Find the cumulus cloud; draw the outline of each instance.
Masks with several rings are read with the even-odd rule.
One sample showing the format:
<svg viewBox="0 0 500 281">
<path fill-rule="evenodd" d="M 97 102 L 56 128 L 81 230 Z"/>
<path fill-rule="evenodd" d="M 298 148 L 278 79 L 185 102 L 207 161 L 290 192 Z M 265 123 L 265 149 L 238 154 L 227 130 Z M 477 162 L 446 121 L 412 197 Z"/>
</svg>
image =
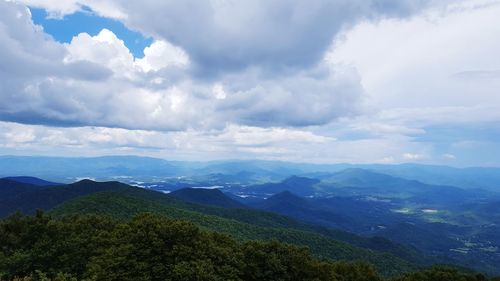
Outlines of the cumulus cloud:
<svg viewBox="0 0 500 281">
<path fill-rule="evenodd" d="M 38 89 L 45 89 L 48 84 L 58 79 L 70 81 L 77 80 L 87 83 L 93 83 L 104 80 L 110 75 L 110 71 L 103 66 L 90 62 L 63 63 L 62 59 L 67 50 L 61 45 L 55 42 L 39 27 L 32 24 L 29 11 L 25 7 L 8 2 L 0 1 L 0 8 L 0 43 L 3 49 L 0 55 L 0 76 L 2 80 L 0 87 L 0 118 L 4 120 L 11 120 L 30 123 L 35 122 L 39 119 L 50 119 L 51 111 L 51 106 L 46 110 L 45 106 L 47 101 L 43 95 L 39 93 Z"/>
<path fill-rule="evenodd" d="M 103 29 L 95 36 L 91 36 L 86 33 L 81 33 L 74 37 L 70 44 L 65 44 L 67 52 L 67 54 L 64 58 L 64 62 L 87 61 L 107 66 L 116 75 L 131 76 L 130 72 L 133 71 L 134 58 L 122 40 L 116 37 L 114 33 L 107 29 Z"/>
<path fill-rule="evenodd" d="M 354 115 L 359 109 L 358 103 L 363 92 L 357 72 L 353 69 L 328 65 L 321 61 L 314 66 L 290 71 L 282 75 L 272 74 L 273 70 L 260 66 L 237 72 L 224 74 L 216 80 L 197 79 L 191 75 L 196 63 L 188 52 L 160 38 L 145 50 L 145 57 L 136 60 L 122 41 L 112 31 L 104 29 L 95 36 L 84 33 L 76 35 L 70 43 L 59 44 L 43 33 L 42 29 L 31 22 L 29 12 L 24 6 L 9 2 L 2 2 L 2 12 L 10 16 L 1 18 L 9 32 L 1 35 L 1 40 L 14 46 L 2 54 L 2 59 L 9 59 L 4 65 L 12 65 L 19 68 L 19 72 L 8 70 L 5 76 L 14 78 L 0 93 L 4 97 L 5 105 L 0 107 L 0 119 L 24 123 L 66 126 L 100 126 L 155 130 L 174 130 L 224 128 L 227 123 L 236 123 L 253 126 L 299 126 L 321 125 L 340 117 Z M 22 55 L 14 45 L 24 49 Z M 23 31 L 8 30 L 14 27 Z M 195 34 L 189 34 L 194 38 L 200 37 Z M 21 73 L 27 70 L 34 73 Z"/>
<path fill-rule="evenodd" d="M 247 73 L 226 78 L 223 82 L 226 98 L 220 100 L 217 105 L 217 110 L 243 124 L 262 126 L 267 124 L 277 126 L 304 126 L 325 124 L 336 118 L 355 114 L 363 91 L 359 82 L 359 77 L 353 69 L 331 68 L 324 66 L 320 67 L 295 73 L 285 77 L 267 79 L 258 73 Z"/>
<path fill-rule="evenodd" d="M 407 16 L 431 4 L 444 2 L 432 0 L 402 0 L 398 1 L 376 0 L 337 1 L 323 0 L 298 0 L 250 1 L 216 0 L 199 2 L 194 0 L 182 1 L 165 1 L 151 0 L 138 2 L 119 0 L 102 1 L 86 0 L 54 1 L 20 0 L 24 3 L 41 7 L 64 14 L 73 12 L 79 7 L 89 7 L 101 15 L 120 19 L 131 28 L 164 40 L 169 41 L 187 51 L 194 63 L 204 75 L 261 65 L 271 68 L 277 71 L 283 68 L 311 66 L 320 60 L 337 33 L 344 28 L 354 24 L 361 19 L 389 16 Z M 106 7 L 101 2 L 107 3 Z"/>
<path fill-rule="evenodd" d="M 185 67 L 189 64 L 189 58 L 185 52 L 180 48 L 174 46 L 168 42 L 162 40 L 154 41 L 151 46 L 145 48 L 144 53 L 145 57 L 141 59 L 138 59 L 134 62 L 146 72 L 153 71 L 157 71 L 171 65 Z"/>
<path fill-rule="evenodd" d="M 497 21 L 500 6 L 492 0 L 462 1 L 313 0 L 239 1 L 230 0 L 192 1 L 97 1 L 93 0 L 57 1 L 20 0 L 7 2 L 0 0 L 0 43 L 4 47 L 0 57 L 0 120 L 13 122 L 2 122 L 0 136 L 4 149 L 30 149 L 43 152 L 43 146 L 62 147 L 68 152 L 77 147 L 99 154 L 108 151 L 168 155 L 173 151 L 180 158 L 252 157 L 323 162 L 390 162 L 451 160 L 450 154 L 464 162 L 480 147 L 499 148 L 492 140 L 499 136 L 494 128 L 500 120 L 498 61 L 490 58 L 500 46 Z M 129 27 L 155 39 L 144 51 L 144 58 L 135 58 L 121 39 L 106 28 L 94 36 L 85 33 L 77 34 L 70 43 L 62 44 L 56 42 L 31 21 L 29 10 L 18 2 L 47 9 L 52 17 L 60 17 L 88 7 L 96 14 L 120 20 Z M 437 7 L 418 17 L 409 16 L 429 6 Z M 456 4 L 438 9 L 449 1 Z"/>
<path fill-rule="evenodd" d="M 95 125 L 113 127 L 140 128 L 154 130 L 180 130 L 192 125 L 197 126 L 200 121 L 199 115 L 205 113 L 204 108 L 197 108 L 200 104 L 191 93 L 183 91 L 182 86 L 168 83 L 158 89 L 152 86 L 159 84 L 156 71 L 147 72 L 144 68 L 161 71 L 170 66 L 178 67 L 180 62 L 185 62 L 185 58 L 163 56 L 163 60 L 151 66 L 157 53 L 175 55 L 166 43 L 152 44 L 153 51 L 149 52 L 153 57 L 145 56 L 144 61 L 137 62 L 122 41 L 109 30 L 104 30 L 94 37 L 84 33 L 78 35 L 68 44 L 60 44 L 44 33 L 42 28 L 32 23 L 29 11 L 26 7 L 10 2 L 1 1 L 0 34 L 0 42 L 4 47 L 0 60 L 0 73 L 3 82 L 0 86 L 0 119 L 4 120 L 30 124 L 43 124 L 61 126 L 76 126 Z"/>
<path fill-rule="evenodd" d="M 123 11 L 129 11 L 128 16 L 124 21 L 130 27 L 151 35 L 165 39 L 183 48 L 190 56 L 203 75 L 236 70 L 253 66 L 263 66 L 277 72 L 284 69 L 311 66 L 320 61 L 337 33 L 361 19 L 388 16 L 406 16 L 430 4 L 431 1 L 395 1 L 377 0 L 347 1 L 303 0 L 249 1 L 217 0 L 200 2 L 196 1 L 149 1 L 137 2 L 116 0 L 115 4 Z"/>
<path fill-rule="evenodd" d="M 484 105 L 500 104 L 500 97 L 496 90 L 500 85 L 500 79 L 496 79 L 500 65 L 499 61 L 491 58 L 500 47 L 500 27 L 497 23 L 500 16 L 500 2 L 496 0 L 482 0 L 478 1 L 457 1 L 446 10 L 430 10 L 420 17 L 411 18 L 407 20 L 385 19 L 377 23 L 363 22 L 345 34 L 332 51 L 330 58 L 333 62 L 351 65 L 357 68 L 363 78 L 363 85 L 375 105 L 386 109 L 396 107 L 406 108 L 425 107 L 464 107 Z"/>
</svg>

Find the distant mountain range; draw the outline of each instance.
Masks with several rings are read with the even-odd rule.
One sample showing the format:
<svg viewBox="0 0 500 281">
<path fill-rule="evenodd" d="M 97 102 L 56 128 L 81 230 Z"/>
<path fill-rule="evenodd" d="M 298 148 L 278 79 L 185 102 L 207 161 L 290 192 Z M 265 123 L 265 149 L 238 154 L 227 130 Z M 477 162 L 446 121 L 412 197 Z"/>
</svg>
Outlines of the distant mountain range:
<svg viewBox="0 0 500 281">
<path fill-rule="evenodd" d="M 68 183 L 83 178 L 93 178 L 104 181 L 111 180 L 119 180 L 123 181 L 131 178 L 141 181 L 151 181 L 169 177 L 202 177 L 220 182 L 244 184 L 251 184 L 264 183 L 283 180 L 293 175 L 315 178 L 328 177 L 345 169 L 358 168 L 392 176 L 434 185 L 446 185 L 464 188 L 477 188 L 500 191 L 500 168 L 455 168 L 451 167 L 414 164 L 387 165 L 319 164 L 312 164 L 254 160 L 197 162 L 173 161 L 147 157 L 129 156 L 114 156 L 83 158 L 53 157 L 4 156 L 0 156 L 0 176 L 5 177 L 15 175 L 28 175 L 46 179 L 51 181 Z"/>
</svg>

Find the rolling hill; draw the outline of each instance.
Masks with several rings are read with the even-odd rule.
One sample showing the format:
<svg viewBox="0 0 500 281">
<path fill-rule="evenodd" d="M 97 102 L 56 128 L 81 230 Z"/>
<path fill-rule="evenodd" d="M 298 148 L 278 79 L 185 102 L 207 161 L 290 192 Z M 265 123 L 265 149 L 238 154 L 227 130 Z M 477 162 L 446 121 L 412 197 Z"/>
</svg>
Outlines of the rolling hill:
<svg viewBox="0 0 500 281">
<path fill-rule="evenodd" d="M 358 247 L 334 239 L 335 232 L 328 233 L 326 229 L 324 234 L 288 218 L 270 213 L 248 209 L 229 209 L 198 205 L 182 202 L 168 195 L 162 195 L 151 191 L 133 188 L 127 190 L 99 192 L 72 200 L 53 209 L 50 213 L 57 217 L 65 217 L 78 214 L 92 214 L 109 215 L 117 218 L 128 219 L 141 212 L 151 212 L 164 215 L 170 218 L 188 220 L 208 230 L 229 234 L 239 239 L 248 240 L 265 240 L 276 239 L 282 242 L 309 247 L 313 253 L 319 256 L 336 260 L 362 260 L 372 263 L 384 274 L 390 275 L 418 268 L 418 264 L 406 261 L 391 254 Z"/>
<path fill-rule="evenodd" d="M 44 180 L 39 178 L 27 176 L 16 176 L 12 177 L 8 177 L 4 178 L 4 179 L 21 183 L 29 184 L 37 186 L 52 186 L 61 185 L 61 183 L 52 182 Z"/>
<path fill-rule="evenodd" d="M 208 205 L 227 208 L 244 208 L 245 205 L 224 195 L 224 193 L 218 189 L 192 188 L 183 188 L 169 193 L 169 195 L 179 199 L 186 202 L 194 203 L 204 205 Z"/>
</svg>

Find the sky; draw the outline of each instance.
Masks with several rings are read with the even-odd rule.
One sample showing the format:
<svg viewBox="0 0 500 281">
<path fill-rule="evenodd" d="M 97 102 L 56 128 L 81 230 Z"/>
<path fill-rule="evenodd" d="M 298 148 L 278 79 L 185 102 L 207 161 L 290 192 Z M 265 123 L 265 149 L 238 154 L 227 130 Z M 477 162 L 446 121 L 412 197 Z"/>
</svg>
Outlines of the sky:
<svg viewBox="0 0 500 281">
<path fill-rule="evenodd" d="M 260 159 L 321 163 L 421 163 L 457 166 L 500 166 L 500 0 L 187 0 L 183 1 L 161 0 L 127 1 L 123 0 L 0 0 L 0 155 L 96 156 L 103 155 L 140 155 L 177 160 Z"/>
</svg>

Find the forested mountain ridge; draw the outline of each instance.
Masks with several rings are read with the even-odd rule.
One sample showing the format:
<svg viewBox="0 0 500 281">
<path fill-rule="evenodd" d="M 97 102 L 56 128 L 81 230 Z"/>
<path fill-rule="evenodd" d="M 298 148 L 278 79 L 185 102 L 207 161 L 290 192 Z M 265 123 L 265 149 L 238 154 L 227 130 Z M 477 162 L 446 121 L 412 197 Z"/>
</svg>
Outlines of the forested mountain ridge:
<svg viewBox="0 0 500 281">
<path fill-rule="evenodd" d="M 169 195 L 184 201 L 198 204 L 215 206 L 227 208 L 244 208 L 245 205 L 237 201 L 232 199 L 225 195 L 221 191 L 217 189 L 191 188 L 183 188 L 169 193 Z"/>
<path fill-rule="evenodd" d="M 154 212 L 178 219 L 186 219 L 194 222 L 204 228 L 230 234 L 237 238 L 249 240 L 260 239 L 277 239 L 294 244 L 308 246 L 317 255 L 336 259 L 357 260 L 365 260 L 375 264 L 383 274 L 392 274 L 414 269 L 421 265 L 422 257 L 404 249 L 371 242 L 367 239 L 343 232 L 310 226 L 276 214 L 246 208 L 228 209 L 194 204 L 183 202 L 171 196 L 157 192 L 130 186 L 117 182 L 94 182 L 90 180 L 84 180 L 72 184 L 35 190 L 32 194 L 23 193 L 10 203 L 1 207 L 9 209 L 7 213 L 12 213 L 19 209 L 28 213 L 33 213 L 37 209 L 44 209 L 48 210 L 57 207 L 50 212 L 58 217 L 63 217 L 68 215 L 93 213 L 109 215 L 121 219 L 128 219 L 141 212 Z M 396 256 L 409 257 L 411 261 L 406 261 Z M 384 253 L 379 245 L 384 245 L 388 253 Z M 378 250 L 374 251 L 365 248 L 373 248 Z"/>
<path fill-rule="evenodd" d="M 37 186 L 3 180 L 17 187 L 18 194 L 11 194 L 11 200 L 6 204 L 0 204 L 0 210 L 4 209 L 4 215 L 11 214 L 19 209 L 27 213 L 33 213 L 38 209 L 50 210 L 50 214 L 59 220 L 76 215 L 93 214 L 108 216 L 123 222 L 128 221 L 136 215 L 145 212 L 150 212 L 170 218 L 191 221 L 204 230 L 228 234 L 239 241 L 261 240 L 266 241 L 274 239 L 291 244 L 308 247 L 315 256 L 336 260 L 361 260 L 371 264 L 384 276 L 397 276 L 405 272 L 415 271 L 440 261 L 424 255 L 417 250 L 403 246 L 382 238 L 365 238 L 343 231 L 310 225 L 279 215 L 246 207 L 228 197 L 219 190 L 191 189 L 180 190 L 181 194 L 187 190 L 187 194 L 175 197 L 175 194 L 165 194 L 116 182 L 96 182 L 89 180 L 83 180 L 69 185 L 51 186 Z M 278 206 L 292 202 L 297 206 L 307 207 L 311 199 L 296 196 L 288 191 L 274 196 L 266 203 L 277 202 Z M 306 178 L 292 177 L 290 182 L 301 182 L 305 184 L 313 184 L 318 181 L 310 181 Z M 12 187 L 0 185 L 0 191 L 12 191 Z M 209 205 L 231 207 L 231 209 L 217 207 Z M 201 203 L 202 205 L 186 202 L 181 200 Z M 286 205 L 285 209 L 292 210 L 291 206 Z"/>
<path fill-rule="evenodd" d="M 269 213 L 247 209 L 228 209 L 184 203 L 168 196 L 157 197 L 156 193 L 135 189 L 121 192 L 101 192 L 78 198 L 61 205 L 52 210 L 51 214 L 57 217 L 64 217 L 81 214 L 95 214 L 111 216 L 124 220 L 128 219 L 141 212 L 151 212 L 163 215 L 173 219 L 181 219 L 188 220 L 205 229 L 229 234 L 236 238 L 244 240 L 262 240 L 277 239 L 281 241 L 297 245 L 308 246 L 315 255 L 329 258 L 347 260 L 362 260 L 372 263 L 382 272 L 389 275 L 416 269 L 419 265 L 406 261 L 391 254 L 360 248 L 335 239 L 337 233 L 320 233 L 288 218 Z"/>
<path fill-rule="evenodd" d="M 201 230 L 190 222 L 174 220 L 151 214 L 140 214 L 127 221 L 118 221 L 105 216 L 81 215 L 55 220 L 39 212 L 33 217 L 26 217 L 16 214 L 0 222 L 0 236 L 2 243 L 0 250 L 0 279 L 5 280 L 51 280 L 64 281 L 87 280 L 146 280 L 282 280 L 379 281 L 386 280 L 369 265 L 361 263 L 334 262 L 313 257 L 306 248 L 302 248 L 274 241 L 263 242 L 253 241 L 244 242 L 236 241 L 225 235 Z M 455 269 L 443 268 L 434 268 L 429 270 L 405 274 L 390 280 L 395 281 L 483 281 L 487 278 L 480 274 L 465 273 Z"/>
</svg>

